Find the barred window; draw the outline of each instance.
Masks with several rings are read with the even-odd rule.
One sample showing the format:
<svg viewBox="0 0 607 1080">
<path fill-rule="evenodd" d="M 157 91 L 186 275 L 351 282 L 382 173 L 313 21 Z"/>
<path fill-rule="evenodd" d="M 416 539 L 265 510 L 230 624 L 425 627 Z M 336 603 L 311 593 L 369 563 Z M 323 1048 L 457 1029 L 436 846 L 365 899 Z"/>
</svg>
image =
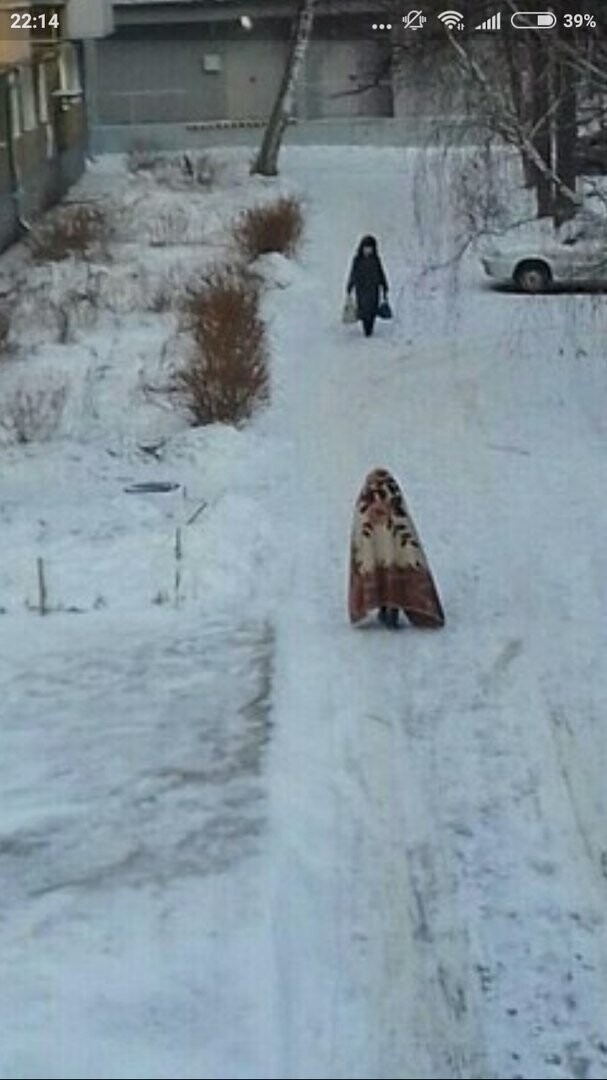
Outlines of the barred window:
<svg viewBox="0 0 607 1080">
<path fill-rule="evenodd" d="M 49 123 L 49 108 L 48 91 L 47 68 L 45 63 L 40 63 L 37 67 L 37 87 L 38 109 L 38 114 L 40 122 L 44 124 Z"/>
<path fill-rule="evenodd" d="M 19 79 L 21 102 L 22 109 L 21 110 L 23 128 L 26 132 L 34 130 L 37 126 L 36 101 L 33 72 L 31 66 L 26 66 L 19 69 Z"/>
<path fill-rule="evenodd" d="M 68 42 L 61 47 L 59 54 L 59 72 L 60 86 L 61 90 L 70 93 L 81 93 L 80 75 L 78 64 L 78 60 L 75 46 Z"/>
<path fill-rule="evenodd" d="M 11 131 L 12 139 L 18 139 L 22 132 L 21 104 L 18 81 L 16 73 L 12 72 L 8 76 L 9 96 Z"/>
</svg>

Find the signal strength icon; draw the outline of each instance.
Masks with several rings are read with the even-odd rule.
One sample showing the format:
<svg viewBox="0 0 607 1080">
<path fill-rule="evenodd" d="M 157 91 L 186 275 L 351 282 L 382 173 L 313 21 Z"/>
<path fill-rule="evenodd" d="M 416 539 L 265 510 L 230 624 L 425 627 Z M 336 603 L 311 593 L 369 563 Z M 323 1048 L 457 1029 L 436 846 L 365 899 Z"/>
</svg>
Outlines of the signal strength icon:
<svg viewBox="0 0 607 1080">
<path fill-rule="evenodd" d="M 484 31 L 496 31 L 501 29 L 501 12 L 498 12 L 474 28 L 475 30 Z"/>
</svg>

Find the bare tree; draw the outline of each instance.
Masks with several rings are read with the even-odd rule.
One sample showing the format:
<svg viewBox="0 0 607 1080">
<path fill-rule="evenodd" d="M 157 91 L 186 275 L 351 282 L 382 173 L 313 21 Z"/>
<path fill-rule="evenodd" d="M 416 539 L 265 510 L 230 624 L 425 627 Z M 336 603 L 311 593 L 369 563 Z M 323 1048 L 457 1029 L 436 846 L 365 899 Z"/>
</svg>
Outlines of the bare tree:
<svg viewBox="0 0 607 1080">
<path fill-rule="evenodd" d="M 554 166 L 556 173 L 562 180 L 565 188 L 576 189 L 578 165 L 577 158 L 577 133 L 576 74 L 572 66 L 560 57 L 555 70 L 555 88 L 556 106 L 554 126 L 555 143 Z M 576 207 L 563 193 L 562 189 L 557 189 L 555 194 L 553 212 L 555 223 L 559 224 L 573 216 Z"/>
<path fill-rule="evenodd" d="M 523 156 L 530 166 L 533 182 L 536 192 L 538 217 L 547 217 L 551 215 L 553 207 L 552 143 L 550 114 L 552 93 L 550 53 L 545 40 L 535 33 L 530 40 L 531 72 L 531 125 L 530 138 L 537 154 L 543 164 L 542 168 L 535 160 L 530 160 L 522 146 Z"/>
<path fill-rule="evenodd" d="M 441 0 L 426 0 L 427 25 L 420 34 L 401 30 L 395 37 L 393 65 L 396 72 L 424 62 L 430 66 L 436 98 L 442 93 L 447 116 L 456 90 L 463 91 L 468 119 L 463 126 L 474 128 L 484 138 L 498 138 L 519 150 L 527 187 L 535 189 L 537 215 L 551 217 L 557 226 L 574 213 L 579 203 L 577 178 L 583 167 L 578 149 L 578 128 L 580 124 L 607 125 L 607 10 L 592 16 L 596 26 L 568 26 L 570 4 L 564 0 L 551 2 L 559 23 L 551 32 L 531 30 L 522 35 L 511 28 L 510 14 L 521 9 L 518 0 L 508 0 L 501 33 L 484 35 L 476 32 L 481 21 L 496 10 L 494 0 L 458 0 L 457 9 L 465 15 L 464 30 L 444 28 L 436 17 L 444 5 Z M 446 64 L 439 44 L 446 38 L 457 61 L 456 72 Z M 452 125 L 445 126 L 443 117 L 436 127 L 443 143 L 451 137 Z"/>
<path fill-rule="evenodd" d="M 519 97 L 516 83 L 508 85 L 501 77 L 501 65 L 490 64 L 467 40 L 447 31 L 465 77 L 481 94 L 476 99 L 483 102 L 483 120 L 488 129 L 507 143 L 517 148 L 524 162 L 527 181 L 535 188 L 538 217 L 552 216 L 557 225 L 573 214 L 578 204 L 576 154 L 577 128 L 574 65 L 550 41 L 558 41 L 535 33 L 529 35 L 529 67 L 525 72 L 528 87 L 521 87 Z"/>
<path fill-rule="evenodd" d="M 261 147 L 250 172 L 268 176 L 275 176 L 278 172 L 278 158 L 284 133 L 292 113 L 294 95 L 312 31 L 316 0 L 302 0 L 294 21 L 286 64 L 275 103 L 265 131 Z"/>
</svg>

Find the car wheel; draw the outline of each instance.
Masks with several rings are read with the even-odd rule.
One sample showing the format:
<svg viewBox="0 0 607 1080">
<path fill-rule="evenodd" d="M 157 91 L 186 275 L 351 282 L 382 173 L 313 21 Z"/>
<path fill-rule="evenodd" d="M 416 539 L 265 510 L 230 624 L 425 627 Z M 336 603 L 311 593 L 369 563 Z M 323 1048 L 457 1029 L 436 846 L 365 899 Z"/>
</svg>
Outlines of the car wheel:
<svg viewBox="0 0 607 1080">
<path fill-rule="evenodd" d="M 550 268 L 545 263 L 537 261 L 532 262 L 530 261 L 520 264 L 517 268 L 514 275 L 514 279 L 515 283 L 520 290 L 529 293 L 538 293 L 546 291 L 550 286 L 552 279 Z"/>
</svg>

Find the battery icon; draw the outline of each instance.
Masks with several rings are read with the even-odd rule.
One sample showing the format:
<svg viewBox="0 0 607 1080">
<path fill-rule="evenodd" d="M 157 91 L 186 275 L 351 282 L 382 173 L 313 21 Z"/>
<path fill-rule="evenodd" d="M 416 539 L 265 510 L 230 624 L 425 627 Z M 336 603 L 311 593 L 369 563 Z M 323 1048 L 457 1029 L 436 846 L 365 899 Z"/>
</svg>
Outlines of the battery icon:
<svg viewBox="0 0 607 1080">
<path fill-rule="evenodd" d="M 554 27 L 557 22 L 556 15 L 552 12 L 520 12 L 514 13 L 511 17 L 511 23 L 514 28 L 521 29 L 549 29 Z"/>
</svg>

